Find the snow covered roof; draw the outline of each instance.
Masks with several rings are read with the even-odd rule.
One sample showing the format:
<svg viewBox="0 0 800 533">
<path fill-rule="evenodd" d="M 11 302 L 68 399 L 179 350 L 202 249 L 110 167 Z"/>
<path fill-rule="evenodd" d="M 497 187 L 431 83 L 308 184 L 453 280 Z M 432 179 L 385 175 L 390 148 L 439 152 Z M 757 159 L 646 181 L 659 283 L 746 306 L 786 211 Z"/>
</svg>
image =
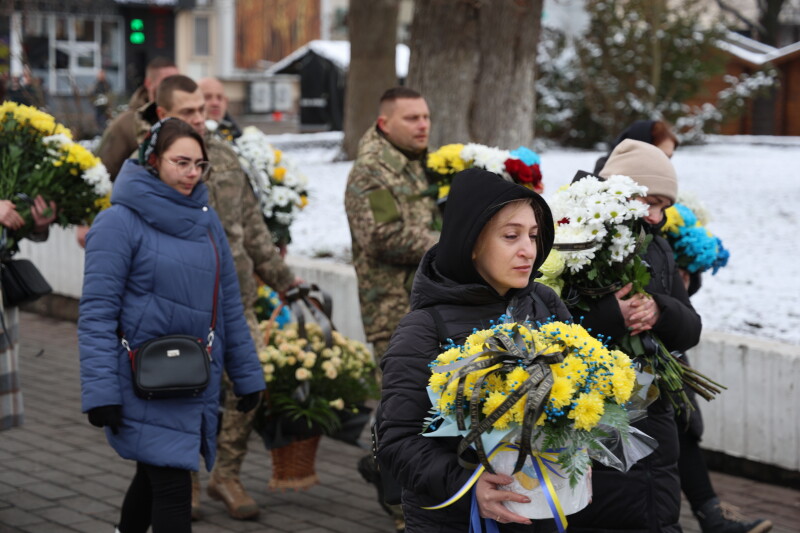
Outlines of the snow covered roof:
<svg viewBox="0 0 800 533">
<path fill-rule="evenodd" d="M 761 66 L 769 62 L 776 63 L 780 63 L 799 52 L 800 52 L 800 42 L 795 43 L 779 48 L 773 47 L 733 32 L 728 32 L 725 38 L 717 43 L 718 47 L 736 57 L 753 66 Z"/>
<path fill-rule="evenodd" d="M 179 0 L 113 0 L 118 4 L 144 4 L 148 5 L 169 6 L 173 6 L 177 4 Z"/>
<path fill-rule="evenodd" d="M 266 71 L 267 75 L 277 74 L 282 70 L 308 53 L 312 52 L 329 60 L 341 69 L 346 71 L 349 67 L 350 55 L 350 41 L 313 40 L 272 65 Z M 399 79 L 407 77 L 410 51 L 407 45 L 398 44 L 396 48 L 396 73 Z"/>
</svg>

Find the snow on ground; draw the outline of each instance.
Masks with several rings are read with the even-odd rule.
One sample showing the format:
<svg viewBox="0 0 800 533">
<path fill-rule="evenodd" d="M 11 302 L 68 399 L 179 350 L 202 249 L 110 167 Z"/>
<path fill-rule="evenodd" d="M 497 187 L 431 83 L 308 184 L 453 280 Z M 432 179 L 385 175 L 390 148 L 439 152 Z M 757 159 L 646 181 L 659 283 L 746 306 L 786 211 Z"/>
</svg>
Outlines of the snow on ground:
<svg viewBox="0 0 800 533">
<path fill-rule="evenodd" d="M 714 276 L 704 275 L 702 288 L 693 298 L 693 303 L 702 316 L 705 328 L 768 339 L 800 345 L 800 256 L 797 251 L 800 240 L 800 216 L 794 203 L 800 198 L 800 139 L 768 137 L 712 137 L 707 145 L 681 147 L 673 158 L 681 189 L 691 193 L 704 204 L 711 215 L 710 230 L 721 238 L 731 253 L 729 264 Z M 296 163 L 309 179 L 309 204 L 292 227 L 293 241 L 288 250 L 291 254 L 313 257 L 328 257 L 344 263 L 350 258 L 350 236 L 343 205 L 344 188 L 352 162 L 336 162 L 340 136 L 328 133 L 313 138 L 297 135 L 272 137 L 274 144 Z M 591 171 L 600 152 L 552 148 L 540 152 L 545 186 L 545 197 L 570 180 L 577 169 Z"/>
</svg>

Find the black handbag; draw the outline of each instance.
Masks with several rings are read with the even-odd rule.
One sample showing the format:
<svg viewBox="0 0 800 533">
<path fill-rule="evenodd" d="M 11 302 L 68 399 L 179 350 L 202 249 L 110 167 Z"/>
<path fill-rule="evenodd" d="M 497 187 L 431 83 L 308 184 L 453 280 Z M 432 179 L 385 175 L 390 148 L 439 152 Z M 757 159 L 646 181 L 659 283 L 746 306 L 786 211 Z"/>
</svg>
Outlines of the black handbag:
<svg viewBox="0 0 800 533">
<path fill-rule="evenodd" d="M 156 399 L 190 397 L 197 396 L 203 393 L 210 381 L 211 357 L 217 313 L 218 295 L 220 269 L 218 252 L 212 236 L 209 234 L 215 252 L 216 270 L 213 298 L 212 318 L 206 343 L 201 339 L 191 336 L 178 334 L 162 336 L 148 340 L 137 349 L 132 350 L 123 333 L 119 334 L 123 346 L 128 352 L 132 367 L 133 388 L 138 397 L 145 399 Z"/>
<path fill-rule="evenodd" d="M 3 303 L 5 307 L 16 307 L 22 304 L 31 302 L 52 292 L 52 288 L 32 262 L 26 259 L 16 259 L 2 262 L 0 266 L 1 272 L 0 277 L 2 281 Z"/>
</svg>

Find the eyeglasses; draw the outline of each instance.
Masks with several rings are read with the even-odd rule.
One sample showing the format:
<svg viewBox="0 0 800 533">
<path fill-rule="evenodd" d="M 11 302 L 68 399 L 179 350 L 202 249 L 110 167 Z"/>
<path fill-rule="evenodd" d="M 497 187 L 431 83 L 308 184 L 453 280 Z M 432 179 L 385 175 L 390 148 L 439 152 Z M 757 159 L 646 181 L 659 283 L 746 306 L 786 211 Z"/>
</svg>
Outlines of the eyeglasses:
<svg viewBox="0 0 800 533">
<path fill-rule="evenodd" d="M 187 175 L 195 168 L 199 171 L 202 178 L 206 177 L 211 169 L 211 163 L 208 161 L 201 161 L 195 162 L 185 159 L 181 159 L 175 160 L 167 158 L 163 158 L 176 167 L 177 167 L 181 175 Z"/>
</svg>

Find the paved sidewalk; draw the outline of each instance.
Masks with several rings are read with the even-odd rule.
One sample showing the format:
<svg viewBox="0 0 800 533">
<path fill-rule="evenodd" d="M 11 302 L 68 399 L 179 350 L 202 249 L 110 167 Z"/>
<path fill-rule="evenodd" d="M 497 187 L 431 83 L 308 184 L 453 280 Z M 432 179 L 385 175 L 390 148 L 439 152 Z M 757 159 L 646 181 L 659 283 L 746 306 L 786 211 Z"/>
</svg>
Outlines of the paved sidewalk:
<svg viewBox="0 0 800 533">
<path fill-rule="evenodd" d="M 0 433 L 0 532 L 58 533 L 63 532 L 112 533 L 124 493 L 133 474 L 133 464 L 119 458 L 107 444 L 101 431 L 89 425 L 81 411 L 76 329 L 74 323 L 21 313 L 21 354 L 26 423 L 23 427 Z M 242 482 L 264 509 L 258 522 L 240 522 L 228 518 L 221 503 L 203 497 L 204 519 L 193 526 L 196 533 L 227 532 L 369 533 L 393 531 L 392 523 L 376 502 L 373 489 L 362 480 L 356 470 L 357 460 L 365 453 L 358 448 L 324 438 L 318 454 L 317 471 L 322 483 L 304 492 L 271 492 L 267 488 L 271 470 L 270 457 L 258 437 L 253 436 L 243 471 Z M 721 474 L 713 473 L 714 485 L 722 499 L 738 506 L 749 516 L 769 517 L 775 524 L 775 533 L 800 533 L 800 492 Z M 698 526 L 684 505 L 682 522 L 687 533 L 699 533 Z M 201 473 L 204 485 L 209 475 Z"/>
</svg>

